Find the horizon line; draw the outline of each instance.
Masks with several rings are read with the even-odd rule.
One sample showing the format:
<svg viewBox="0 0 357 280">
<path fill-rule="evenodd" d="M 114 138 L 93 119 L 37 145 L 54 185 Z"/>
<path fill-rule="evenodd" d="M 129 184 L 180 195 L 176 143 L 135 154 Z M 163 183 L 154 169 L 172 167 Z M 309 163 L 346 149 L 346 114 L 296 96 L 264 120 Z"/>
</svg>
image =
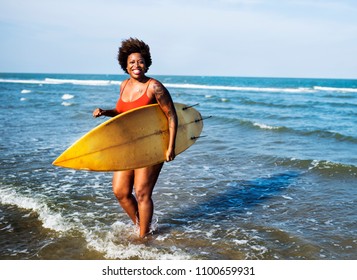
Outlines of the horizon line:
<svg viewBox="0 0 357 280">
<path fill-rule="evenodd" d="M 203 74 L 199 75 L 195 74 L 151 74 L 147 76 L 166 76 L 189 77 L 202 77 L 233 78 L 253 78 L 272 79 L 276 78 L 277 79 L 321 79 L 344 80 L 357 80 L 357 77 L 353 78 L 354 77 L 329 77 L 317 76 L 313 77 L 305 76 L 276 76 L 260 75 L 256 76 L 244 75 L 239 75 L 235 76 L 231 75 L 221 75 Z M 129 75 L 125 73 L 119 74 L 121 73 L 84 73 L 66 72 L 68 73 L 62 72 L 15 72 L 9 71 L 11 72 L 6 72 L 0 71 L 0 74 L 34 74 L 32 75 L 40 74 L 45 75 L 43 74 L 56 75 L 101 75 L 106 76 L 110 75 L 125 76 Z"/>
</svg>

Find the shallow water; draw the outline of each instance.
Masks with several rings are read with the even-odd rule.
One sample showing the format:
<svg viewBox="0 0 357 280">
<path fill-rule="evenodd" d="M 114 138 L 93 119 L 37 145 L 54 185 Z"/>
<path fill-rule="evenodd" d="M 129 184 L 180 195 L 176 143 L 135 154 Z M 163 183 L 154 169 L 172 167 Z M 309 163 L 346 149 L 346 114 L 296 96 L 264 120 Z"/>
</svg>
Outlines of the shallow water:
<svg viewBox="0 0 357 280">
<path fill-rule="evenodd" d="M 0 259 L 356 259 L 357 228 L 356 224 L 357 140 L 357 127 L 355 123 L 357 104 L 357 80 L 239 78 L 164 76 L 157 77 L 166 85 L 175 101 L 191 105 L 199 103 L 198 109 L 205 117 L 212 116 L 204 121 L 203 137 L 174 161 L 165 165 L 154 191 L 155 213 L 159 220 L 159 231 L 143 242 L 138 239 L 135 229 L 119 206 L 111 191 L 111 174 L 69 170 L 51 166 L 52 161 L 75 140 L 105 119 L 93 119 L 90 114 L 95 107 L 113 108 L 118 97 L 118 88 L 124 76 L 104 75 L 4 74 L 0 74 L 0 95 L 1 117 L 0 165 Z"/>
</svg>

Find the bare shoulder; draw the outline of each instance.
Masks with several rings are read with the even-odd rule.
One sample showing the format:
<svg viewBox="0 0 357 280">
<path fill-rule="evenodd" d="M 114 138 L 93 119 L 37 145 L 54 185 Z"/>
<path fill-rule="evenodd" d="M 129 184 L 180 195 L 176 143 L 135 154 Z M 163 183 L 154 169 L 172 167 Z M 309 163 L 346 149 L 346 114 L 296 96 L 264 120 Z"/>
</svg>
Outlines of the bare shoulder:
<svg viewBox="0 0 357 280">
<path fill-rule="evenodd" d="M 166 90 L 165 86 L 159 81 L 153 78 L 151 78 L 150 84 L 149 88 L 150 86 L 151 90 L 155 91 L 158 90 Z"/>
<path fill-rule="evenodd" d="M 129 80 L 130 79 L 127 79 L 123 80 L 120 84 L 120 91 L 121 93 L 124 87 L 125 87 Z"/>
<path fill-rule="evenodd" d="M 150 94 L 155 98 L 157 102 L 164 111 L 174 111 L 174 105 L 173 101 L 169 92 L 163 84 L 159 81 L 153 78 L 150 84 Z"/>
<path fill-rule="evenodd" d="M 152 78 L 149 87 L 149 93 L 153 95 L 158 100 L 159 100 L 166 97 L 166 96 L 170 96 L 169 92 L 168 91 L 164 85 L 159 81 L 155 79 Z"/>
</svg>

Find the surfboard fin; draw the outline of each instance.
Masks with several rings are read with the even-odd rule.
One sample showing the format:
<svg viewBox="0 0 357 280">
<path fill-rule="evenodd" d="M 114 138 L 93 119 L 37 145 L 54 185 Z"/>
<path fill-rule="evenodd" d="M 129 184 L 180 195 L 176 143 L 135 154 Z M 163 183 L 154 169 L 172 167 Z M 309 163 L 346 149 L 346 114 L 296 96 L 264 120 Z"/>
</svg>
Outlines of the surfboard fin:
<svg viewBox="0 0 357 280">
<path fill-rule="evenodd" d="M 211 118 L 213 116 L 209 116 L 205 117 L 201 117 L 200 119 L 196 119 L 195 121 L 196 123 L 204 120 L 207 119 Z"/>
<path fill-rule="evenodd" d="M 182 110 L 187 110 L 188 109 L 199 105 L 199 103 L 189 106 L 183 107 Z"/>
<path fill-rule="evenodd" d="M 199 138 L 206 137 L 206 135 L 202 135 L 204 136 L 193 136 L 189 139 L 194 140 L 195 140 Z"/>
</svg>

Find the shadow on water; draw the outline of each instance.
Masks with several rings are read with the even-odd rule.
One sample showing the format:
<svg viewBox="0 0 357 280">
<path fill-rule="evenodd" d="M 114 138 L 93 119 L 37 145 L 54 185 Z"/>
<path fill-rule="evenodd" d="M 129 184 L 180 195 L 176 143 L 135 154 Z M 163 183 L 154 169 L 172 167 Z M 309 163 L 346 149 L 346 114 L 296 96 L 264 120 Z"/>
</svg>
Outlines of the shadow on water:
<svg viewBox="0 0 357 280">
<path fill-rule="evenodd" d="M 248 181 L 232 181 L 226 184 L 227 186 L 224 191 L 217 193 L 211 195 L 204 200 L 181 210 L 179 213 L 175 213 L 175 220 L 180 221 L 185 221 L 192 220 L 199 221 L 212 219 L 217 220 L 223 218 L 227 219 L 247 212 L 248 208 L 250 212 L 254 212 L 254 207 L 263 203 L 267 200 L 273 198 L 283 191 L 293 183 L 300 174 L 296 172 L 285 172 L 262 178 L 258 178 Z"/>
</svg>

